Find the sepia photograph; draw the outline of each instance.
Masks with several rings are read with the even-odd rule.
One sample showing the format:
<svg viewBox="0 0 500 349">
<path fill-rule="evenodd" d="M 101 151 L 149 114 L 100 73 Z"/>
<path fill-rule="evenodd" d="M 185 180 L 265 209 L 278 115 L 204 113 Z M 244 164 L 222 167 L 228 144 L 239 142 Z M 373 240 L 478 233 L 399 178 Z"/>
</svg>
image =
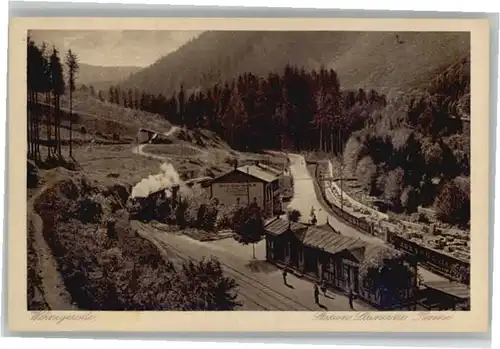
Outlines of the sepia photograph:
<svg viewBox="0 0 500 349">
<path fill-rule="evenodd" d="M 26 167 L 26 215 L 26 236 L 21 233 L 26 270 L 22 277 L 27 291 L 12 297 L 23 301 L 32 321 L 49 319 L 54 312 L 97 315 L 101 312 L 196 313 L 287 312 L 275 326 L 287 327 L 286 318 L 297 311 L 315 320 L 375 320 L 378 313 L 402 320 L 412 316 L 430 320 L 452 320 L 455 313 L 487 312 L 477 295 L 487 295 L 487 218 L 480 227 L 473 219 L 473 206 L 487 205 L 487 192 L 477 186 L 477 172 L 487 174 L 488 160 L 472 164 L 471 138 L 481 143 L 477 128 L 472 138 L 471 115 L 477 102 L 471 103 L 473 73 L 485 77 L 470 61 L 475 60 L 471 30 L 378 30 L 327 29 L 262 29 L 203 27 L 126 27 L 122 27 L 27 28 L 23 40 L 25 85 L 26 93 L 15 98 L 25 104 L 26 120 L 19 129 L 17 161 Z M 472 264 L 472 239 L 483 239 L 484 254 Z M 487 141 L 487 111 L 476 119 Z M 477 187 L 471 191 L 473 172 Z M 408 330 L 412 324 L 393 326 Z M 487 96 L 480 105 L 487 108 Z"/>
<path fill-rule="evenodd" d="M 470 38 L 468 33 L 399 32 L 133 31 L 30 31 L 27 36 L 28 178 L 28 309 L 151 310 L 397 310 L 467 310 L 469 306 L 470 138 Z"/>
</svg>

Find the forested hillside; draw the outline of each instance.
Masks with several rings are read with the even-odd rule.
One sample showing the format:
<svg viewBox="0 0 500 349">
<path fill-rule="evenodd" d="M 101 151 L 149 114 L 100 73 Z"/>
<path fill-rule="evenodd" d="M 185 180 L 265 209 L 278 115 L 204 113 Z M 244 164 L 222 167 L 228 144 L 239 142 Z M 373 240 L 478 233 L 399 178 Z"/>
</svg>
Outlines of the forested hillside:
<svg viewBox="0 0 500 349">
<path fill-rule="evenodd" d="M 266 148 L 282 148 L 299 151 L 326 151 L 337 156 L 343 154 L 347 172 L 359 180 L 367 194 L 384 199 L 395 212 L 415 212 L 418 206 L 431 206 L 436 203 L 441 220 L 454 224 L 467 224 L 470 216 L 469 209 L 470 137 L 468 131 L 468 121 L 470 117 L 470 60 L 465 57 L 440 70 L 429 81 L 426 89 L 418 88 L 390 99 L 385 95 L 372 89 L 343 90 L 337 71 L 324 69 L 308 71 L 303 68 L 287 65 L 281 74 L 270 73 L 264 76 L 245 73 L 224 83 L 189 93 L 184 88 L 170 97 L 130 91 L 125 92 L 115 87 L 110 88 L 108 95 L 109 101 L 163 115 L 171 122 L 190 128 L 208 128 L 218 133 L 235 149 L 256 151 Z"/>
<path fill-rule="evenodd" d="M 344 153 L 347 171 L 360 181 L 367 194 L 382 198 L 387 201 L 393 211 L 415 212 L 418 206 L 435 206 L 439 218 L 445 222 L 462 225 L 468 224 L 470 217 L 470 137 L 468 121 L 470 117 L 470 60 L 466 58 L 458 61 L 435 77 L 426 91 L 416 90 L 389 103 L 387 107 L 374 112 L 365 124 L 364 128 L 354 133 L 347 143 Z"/>
<path fill-rule="evenodd" d="M 307 71 L 318 70 L 323 66 L 336 71 L 343 89 L 373 88 L 384 93 L 394 90 L 404 90 L 409 87 L 421 87 L 426 85 L 437 69 L 449 66 L 456 58 L 468 53 L 470 45 L 469 35 L 465 33 L 404 32 L 399 33 L 381 32 L 244 32 L 225 32 L 220 31 L 204 33 L 175 51 L 135 74 L 121 85 L 122 89 L 137 88 L 156 95 L 161 94 L 169 96 L 183 84 L 186 90 L 211 87 L 214 83 L 227 81 L 245 73 L 264 75 L 271 73 L 281 74 L 286 64 L 303 68 Z"/>
<path fill-rule="evenodd" d="M 218 133 L 233 147 L 240 150 L 260 150 L 264 148 L 287 148 L 299 150 L 321 150 L 338 152 L 340 148 L 338 130 L 345 141 L 350 133 L 363 127 L 365 119 L 375 110 L 384 106 L 386 102 L 386 97 L 373 90 L 341 91 L 337 73 L 333 70 L 322 69 L 311 72 L 287 65 L 281 74 L 269 74 L 263 78 L 247 72 L 221 85 L 217 84 L 208 89 L 187 93 L 183 88 L 176 94 L 168 98 L 162 95 L 140 94 L 131 90 L 123 91 L 115 87 L 109 90 L 108 97 L 110 102 L 165 115 L 166 119 L 173 123 L 190 128 L 208 128 Z"/>
</svg>

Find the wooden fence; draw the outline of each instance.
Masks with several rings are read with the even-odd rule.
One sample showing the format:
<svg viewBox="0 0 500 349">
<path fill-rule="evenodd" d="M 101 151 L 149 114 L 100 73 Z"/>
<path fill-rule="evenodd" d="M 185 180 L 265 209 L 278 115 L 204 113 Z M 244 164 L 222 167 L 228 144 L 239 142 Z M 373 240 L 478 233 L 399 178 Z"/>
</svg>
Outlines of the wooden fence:
<svg viewBox="0 0 500 349">
<path fill-rule="evenodd" d="M 366 234 L 382 237 L 375 227 L 374 223 L 368 221 L 362 217 L 357 217 L 342 209 L 329 201 L 326 195 L 325 189 L 323 184 L 319 180 L 318 168 L 320 167 L 316 163 L 315 170 L 315 180 L 320 190 L 319 190 L 325 202 L 333 212 L 336 216 L 354 228 Z"/>
</svg>

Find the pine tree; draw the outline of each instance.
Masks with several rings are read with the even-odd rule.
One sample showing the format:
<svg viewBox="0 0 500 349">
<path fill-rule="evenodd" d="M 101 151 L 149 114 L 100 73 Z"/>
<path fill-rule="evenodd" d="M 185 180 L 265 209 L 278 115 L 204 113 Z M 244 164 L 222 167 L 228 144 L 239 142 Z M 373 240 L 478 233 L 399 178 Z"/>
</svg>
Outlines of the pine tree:
<svg viewBox="0 0 500 349">
<path fill-rule="evenodd" d="M 124 92 L 123 90 L 122 95 L 123 107 L 126 108 L 130 107 L 129 106 L 128 101 L 128 96 L 125 90 Z"/>
<path fill-rule="evenodd" d="M 139 108 L 144 111 L 147 111 L 148 109 L 148 102 L 147 104 L 148 98 L 147 94 L 144 90 L 141 94 L 140 102 L 140 106 Z"/>
<path fill-rule="evenodd" d="M 73 122 L 72 105 L 72 101 L 73 93 L 75 89 L 75 81 L 79 68 L 77 57 L 69 48 L 66 58 L 66 64 L 68 68 L 68 81 L 70 98 L 70 124 L 69 135 L 70 139 L 69 142 L 69 150 L 70 158 L 73 158 L 72 151 L 72 126 Z"/>
<path fill-rule="evenodd" d="M 176 101 L 175 94 L 170 98 L 169 103 L 169 112 L 168 116 L 170 121 L 174 123 L 179 123 L 178 114 L 177 99 Z"/>
<path fill-rule="evenodd" d="M 118 105 L 122 105 L 121 97 L 122 95 L 118 86 L 115 86 L 114 91 L 114 103 Z"/>
<path fill-rule="evenodd" d="M 62 158 L 61 143 L 60 133 L 61 121 L 60 98 L 64 93 L 65 87 L 62 64 L 60 60 L 59 53 L 54 46 L 50 60 L 50 66 L 52 89 L 54 101 L 55 109 L 55 124 L 56 150 L 59 158 Z"/>
<path fill-rule="evenodd" d="M 134 108 L 140 110 L 141 108 L 141 95 L 140 91 L 136 88 L 134 90 Z"/>
<path fill-rule="evenodd" d="M 181 126 L 184 127 L 186 126 L 185 121 L 185 109 L 184 111 L 185 105 L 184 107 L 185 99 L 185 95 L 183 85 L 181 85 L 181 88 L 178 97 L 179 110 L 180 122 Z"/>
<path fill-rule="evenodd" d="M 45 94 L 45 103 L 48 107 L 48 111 L 46 114 L 46 120 L 45 120 L 47 132 L 47 137 L 48 145 L 47 149 L 49 158 L 53 156 L 51 147 L 52 141 L 52 124 L 55 124 L 54 120 L 53 109 L 51 99 L 51 91 L 52 87 L 50 65 L 50 54 L 45 43 L 42 43 L 41 49 L 43 66 L 43 91 Z"/>
<path fill-rule="evenodd" d="M 188 128 L 193 128 L 195 127 L 195 123 L 194 121 L 196 117 L 196 113 L 195 98 L 194 94 L 191 94 L 188 99 L 185 105 L 184 114 L 184 125 Z"/>
<path fill-rule="evenodd" d="M 34 126 L 34 120 L 35 116 L 34 107 L 34 92 L 36 81 L 36 54 L 35 50 L 37 49 L 34 43 L 28 35 L 27 46 L 27 78 L 28 100 L 28 105 L 27 109 L 28 115 L 28 158 L 33 159 L 35 156 L 34 143 L 35 145 Z"/>
<path fill-rule="evenodd" d="M 42 121 L 43 112 L 39 103 L 38 98 L 40 93 L 46 93 L 49 89 L 47 71 L 47 63 L 45 55 L 45 44 L 38 48 L 30 37 L 28 37 L 27 54 L 27 66 L 28 112 L 28 157 L 37 161 L 41 159 L 40 146 L 40 125 Z"/>
<path fill-rule="evenodd" d="M 108 95 L 108 99 L 109 103 L 115 103 L 115 99 L 114 88 L 115 90 L 114 86 L 110 86 L 109 88 Z"/>
<path fill-rule="evenodd" d="M 134 108 L 134 96 L 133 91 L 134 90 L 130 89 L 128 91 L 128 107 L 132 109 Z"/>
</svg>

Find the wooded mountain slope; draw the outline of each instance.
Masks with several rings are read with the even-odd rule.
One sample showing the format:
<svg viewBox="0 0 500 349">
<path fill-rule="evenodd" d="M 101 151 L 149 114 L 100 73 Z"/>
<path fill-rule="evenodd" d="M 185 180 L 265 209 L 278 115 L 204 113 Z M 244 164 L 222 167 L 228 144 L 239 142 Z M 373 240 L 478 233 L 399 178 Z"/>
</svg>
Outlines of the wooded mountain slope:
<svg viewBox="0 0 500 349">
<path fill-rule="evenodd" d="M 97 66 L 79 63 L 79 68 L 77 82 L 78 85 L 82 85 L 93 86 L 97 89 L 104 89 L 109 88 L 109 86 L 120 82 L 128 78 L 132 74 L 141 70 L 141 67 L 130 67 L 126 66 L 108 67 Z"/>
<path fill-rule="evenodd" d="M 205 88 L 211 86 L 218 81 L 225 81 L 245 72 L 266 75 L 271 72 L 281 72 L 286 64 L 303 67 L 307 69 L 332 68 L 338 73 L 342 89 L 373 88 L 383 93 L 388 93 L 392 90 L 405 90 L 412 87 L 424 87 L 435 73 L 454 62 L 458 57 L 467 56 L 470 49 L 470 38 L 468 33 L 405 32 L 398 33 L 390 32 L 220 32 L 204 33 L 172 53 L 159 60 L 152 65 L 134 74 L 123 83 L 122 88 L 137 88 L 151 93 L 169 95 L 183 84 L 186 90 L 200 87 Z"/>
</svg>

